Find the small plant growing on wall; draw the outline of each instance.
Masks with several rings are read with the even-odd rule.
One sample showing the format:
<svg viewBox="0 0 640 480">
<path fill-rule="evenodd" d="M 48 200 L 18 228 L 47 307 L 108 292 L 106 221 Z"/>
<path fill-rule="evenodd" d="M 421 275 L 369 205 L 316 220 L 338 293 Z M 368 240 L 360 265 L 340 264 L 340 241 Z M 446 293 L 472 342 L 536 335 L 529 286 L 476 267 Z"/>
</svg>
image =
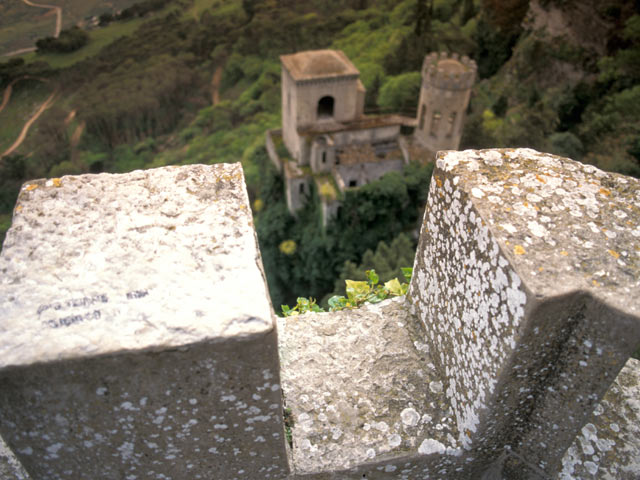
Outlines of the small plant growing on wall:
<svg viewBox="0 0 640 480">
<path fill-rule="evenodd" d="M 394 296 L 400 296 L 406 294 L 413 269 L 409 267 L 401 269 L 406 281 L 402 283 L 396 278 L 388 281 L 383 284 L 379 284 L 379 277 L 373 269 L 366 271 L 367 281 L 362 281 L 346 280 L 346 289 L 347 297 L 335 295 L 328 300 L 329 307 L 331 312 L 347 309 L 352 309 L 357 308 L 366 303 L 375 304 Z M 281 305 L 283 316 L 294 316 L 310 312 L 325 312 L 325 310 L 317 304 L 315 299 L 311 298 L 299 297 L 295 306 Z"/>
</svg>

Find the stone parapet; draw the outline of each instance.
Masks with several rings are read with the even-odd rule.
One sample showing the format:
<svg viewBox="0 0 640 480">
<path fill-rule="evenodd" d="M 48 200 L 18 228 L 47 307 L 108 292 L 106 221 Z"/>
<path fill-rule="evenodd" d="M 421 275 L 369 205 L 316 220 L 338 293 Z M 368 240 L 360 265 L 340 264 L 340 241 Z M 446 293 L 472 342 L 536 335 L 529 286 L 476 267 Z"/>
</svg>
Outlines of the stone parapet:
<svg viewBox="0 0 640 480">
<path fill-rule="evenodd" d="M 276 333 L 240 164 L 209 166 L 169 167 L 120 175 L 88 175 L 30 182 L 22 188 L 0 260 L 0 433 L 34 479 L 98 478 L 102 479 L 163 478 L 221 478 L 281 478 L 289 472 L 285 453 Z"/>
<path fill-rule="evenodd" d="M 525 464 L 548 475 L 558 470 L 563 455 L 633 351 L 640 345 L 639 299 L 631 293 L 639 288 L 637 239 L 639 234 L 640 190 L 636 179 L 603 172 L 588 165 L 526 149 L 481 151 L 440 152 L 432 181 L 411 285 L 408 296 L 423 325 L 436 366 L 445 379 L 445 392 L 456 417 L 460 444 L 488 462 L 505 452 L 523 460 Z"/>
<path fill-rule="evenodd" d="M 0 259 L 0 477 L 19 480 L 128 479 L 427 480 L 640 478 L 640 362 L 626 359 L 640 345 L 639 288 L 640 187 L 639 181 L 526 148 L 438 153 L 408 296 L 353 310 L 274 319 L 264 279 L 240 165 L 169 167 L 120 175 L 87 175 L 29 182 L 22 189 Z"/>
</svg>

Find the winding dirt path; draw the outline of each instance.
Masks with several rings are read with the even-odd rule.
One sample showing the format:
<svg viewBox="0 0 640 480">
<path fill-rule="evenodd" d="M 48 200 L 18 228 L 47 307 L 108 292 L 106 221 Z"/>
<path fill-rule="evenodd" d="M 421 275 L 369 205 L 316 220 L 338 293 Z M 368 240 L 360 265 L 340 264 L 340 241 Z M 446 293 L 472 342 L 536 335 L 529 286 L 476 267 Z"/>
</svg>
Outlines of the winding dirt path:
<svg viewBox="0 0 640 480">
<path fill-rule="evenodd" d="M 0 113 L 5 108 L 8 103 L 12 93 L 13 86 L 16 82 L 16 81 L 20 79 L 14 79 L 6 88 L 3 95 L 3 100 L 1 105 L 0 103 Z"/>
<path fill-rule="evenodd" d="M 58 38 L 62 27 L 62 8 L 58 6 L 53 5 L 39 4 L 34 3 L 29 0 L 22 0 L 22 2 L 29 6 L 40 8 L 43 8 L 55 11 L 56 15 L 56 24 L 54 30 L 54 38 Z M 0 57 L 8 57 L 15 56 L 36 51 L 38 47 L 28 47 L 5 53 L 0 55 Z"/>
<path fill-rule="evenodd" d="M 33 79 L 45 82 L 47 81 L 38 77 L 34 77 L 27 75 L 14 79 L 6 88 L 3 95 L 3 99 L 0 105 L 0 113 L 5 108 L 9 101 L 12 94 L 13 87 L 18 81 L 26 79 Z"/>
<path fill-rule="evenodd" d="M 58 92 L 57 87 L 53 92 L 47 99 L 39 108 L 36 112 L 25 124 L 19 136 L 13 144 L 4 152 L 0 154 L 0 158 L 9 155 L 19 147 L 25 139 L 28 132 L 33 123 L 37 120 L 44 111 L 51 106 Z"/>
<path fill-rule="evenodd" d="M 29 48 L 25 48 L 17 50 L 0 55 L 1 56 L 8 57 L 15 56 L 27 53 L 33 52 L 37 50 L 37 47 L 27 47 Z"/>
<path fill-rule="evenodd" d="M 31 2 L 30 0 L 22 0 L 26 5 L 34 7 L 49 9 L 53 9 L 56 14 L 56 24 L 54 32 L 54 38 L 58 38 L 61 30 L 62 24 L 62 8 L 58 6 L 54 5 L 39 4 Z"/>
</svg>

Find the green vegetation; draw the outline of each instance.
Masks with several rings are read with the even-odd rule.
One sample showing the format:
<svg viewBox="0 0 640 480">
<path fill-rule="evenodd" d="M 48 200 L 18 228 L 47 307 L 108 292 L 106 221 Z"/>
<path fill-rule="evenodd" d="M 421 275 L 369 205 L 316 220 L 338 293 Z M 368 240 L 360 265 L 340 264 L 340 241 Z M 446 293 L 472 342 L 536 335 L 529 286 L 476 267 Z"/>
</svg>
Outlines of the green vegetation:
<svg viewBox="0 0 640 480">
<path fill-rule="evenodd" d="M 85 31 L 76 26 L 72 27 L 72 28 L 61 31 L 59 37 L 47 37 L 40 39 L 36 42 L 36 46 L 39 52 L 68 53 L 78 50 L 87 44 L 89 36 Z"/>
<path fill-rule="evenodd" d="M 409 240 L 418 227 L 426 199 L 433 165 L 410 164 L 402 173 L 392 172 L 378 180 L 356 190 L 348 190 L 342 200 L 342 207 L 338 215 L 323 229 L 321 222 L 319 204 L 312 201 L 303 209 L 297 213 L 297 220 L 290 215 L 285 202 L 282 180 L 268 158 L 264 146 L 255 150 L 249 161 L 258 164 L 260 187 L 255 193 L 255 197 L 261 200 L 262 207 L 259 212 L 254 212 L 259 242 L 273 304 L 294 304 L 298 297 L 310 297 L 322 299 L 321 305 L 326 308 L 329 294 L 334 288 L 335 279 L 348 261 L 359 263 L 367 250 L 376 250 L 381 240 L 389 237 L 389 232 L 406 233 L 395 245 L 402 243 L 405 248 L 405 265 L 413 263 L 413 254 L 407 251 L 415 251 L 415 244 Z M 284 241 L 292 241 L 296 246 L 295 250 L 283 251 L 282 246 Z M 385 268 L 383 279 L 388 280 L 388 272 Z"/>
<path fill-rule="evenodd" d="M 340 310 L 357 308 L 365 304 L 375 304 L 393 296 L 398 296 L 405 295 L 407 291 L 413 268 L 407 267 L 401 269 L 406 282 L 400 283 L 398 279 L 394 278 L 380 285 L 380 276 L 373 270 L 368 270 L 365 272 L 367 280 L 363 281 L 346 280 L 346 296 L 336 295 L 331 297 L 328 301 L 331 312 Z M 292 308 L 286 305 L 281 306 L 283 316 L 294 316 L 311 312 L 324 312 L 325 310 L 317 305 L 316 301 L 312 298 L 299 297 L 295 306 Z"/>
<path fill-rule="evenodd" d="M 132 34 L 143 23 L 143 19 L 132 19 L 127 21 L 117 22 L 112 23 L 107 26 L 87 32 L 89 37 L 88 42 L 83 48 L 71 53 L 47 53 L 41 52 L 28 54 L 23 57 L 27 62 L 45 62 L 54 68 L 60 69 L 69 67 L 95 55 L 103 48 L 111 43 L 115 40 Z"/>
<path fill-rule="evenodd" d="M 16 83 L 12 100 L 0 113 L 1 124 L 0 133 L 0 153 L 4 152 L 16 139 L 20 133 L 24 124 L 28 119 L 37 109 L 41 103 L 45 101 L 52 91 L 51 85 L 31 79 L 24 79 Z"/>
<path fill-rule="evenodd" d="M 328 296 L 339 295 L 345 295 L 345 281 L 349 279 L 362 281 L 367 279 L 367 270 L 374 270 L 378 274 L 381 281 L 385 282 L 396 277 L 402 277 L 404 274 L 403 266 L 413 264 L 415 253 L 415 245 L 408 235 L 401 233 L 388 244 L 384 240 L 380 241 L 374 251 L 370 249 L 365 252 L 359 265 L 349 260 L 345 261 L 340 271 L 339 276 L 334 285 L 334 292 Z"/>
<path fill-rule="evenodd" d="M 0 2 L 0 54 L 19 49 L 34 46 L 37 39 L 44 38 L 53 34 L 57 17 L 50 10 L 29 6 L 19 0 L 15 1 Z M 62 16 L 63 28 L 68 28 L 78 24 L 83 25 L 88 17 L 94 16 L 98 17 L 103 14 L 113 14 L 134 4 L 140 0 L 111 0 L 107 2 L 99 0 L 56 0 L 55 5 L 62 7 Z"/>
<path fill-rule="evenodd" d="M 290 447 L 293 448 L 292 428 L 294 427 L 294 421 L 291 408 L 284 408 L 283 415 L 284 424 L 285 428 L 285 438 Z"/>
</svg>

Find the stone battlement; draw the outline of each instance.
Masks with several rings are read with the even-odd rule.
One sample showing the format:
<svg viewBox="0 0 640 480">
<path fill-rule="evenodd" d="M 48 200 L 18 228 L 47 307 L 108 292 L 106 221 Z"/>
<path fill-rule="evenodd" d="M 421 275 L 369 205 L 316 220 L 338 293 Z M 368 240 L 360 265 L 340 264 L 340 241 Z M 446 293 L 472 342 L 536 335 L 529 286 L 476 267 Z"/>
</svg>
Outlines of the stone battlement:
<svg viewBox="0 0 640 480">
<path fill-rule="evenodd" d="M 433 86 L 439 89 L 448 90 L 466 90 L 471 89 L 475 81 L 477 67 L 475 61 L 466 56 L 461 56 L 456 53 L 449 54 L 445 52 L 433 52 L 426 56 L 423 63 L 422 74 L 423 84 Z"/>
<path fill-rule="evenodd" d="M 196 165 L 131 172 L 123 175 L 86 175 L 28 182 L 23 186 L 0 259 L 0 477 L 19 480 L 120 479 L 320 480 L 325 479 L 557 479 L 638 478 L 640 451 L 640 362 L 628 358 L 640 344 L 640 250 L 640 181 L 566 159 L 523 148 L 439 153 L 431 184 L 408 296 L 348 311 L 276 318 L 270 304 L 240 165 Z"/>
</svg>

